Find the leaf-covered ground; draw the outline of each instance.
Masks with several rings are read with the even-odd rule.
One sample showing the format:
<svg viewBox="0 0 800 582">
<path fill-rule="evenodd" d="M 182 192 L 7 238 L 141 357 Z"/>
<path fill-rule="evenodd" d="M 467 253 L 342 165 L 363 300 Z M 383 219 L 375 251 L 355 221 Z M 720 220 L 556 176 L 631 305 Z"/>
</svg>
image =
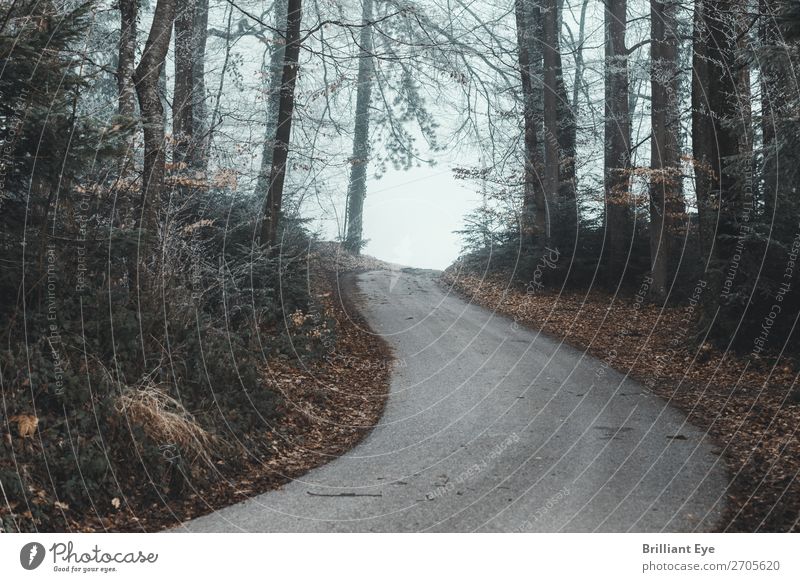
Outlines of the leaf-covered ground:
<svg viewBox="0 0 800 582">
<path fill-rule="evenodd" d="M 353 272 L 379 267 L 381 263 L 369 257 L 357 258 L 338 252 L 337 246 L 318 247 L 310 257 L 311 287 L 316 299 L 316 307 L 335 329 L 335 344 L 325 346 L 325 354 L 308 362 L 293 358 L 278 358 L 269 362 L 265 369 L 269 384 L 281 394 L 280 422 L 263 436 L 271 442 L 274 455 L 262 462 L 249 462 L 245 470 L 235 477 L 193 494 L 180 502 L 154 506 L 144 515 L 131 512 L 120 519 L 108 516 L 93 527 L 117 530 L 152 531 L 190 519 L 276 488 L 345 453 L 363 439 L 380 419 L 388 394 L 391 360 L 389 348 L 369 333 L 367 323 L 359 317 L 352 301 L 354 280 L 350 276 Z M 295 314 L 287 314 L 286 326 L 302 326 L 301 322 Z"/>
<path fill-rule="evenodd" d="M 352 272 L 380 267 L 381 263 L 368 257 L 358 258 L 339 253 L 337 245 L 325 244 L 314 247 L 308 258 L 311 313 L 286 313 L 281 329 L 264 330 L 264 339 L 287 335 L 295 348 L 284 349 L 264 365 L 265 385 L 280 395 L 278 408 L 273 418 L 265 419 L 261 428 L 242 436 L 245 442 L 259 442 L 258 451 L 239 446 L 234 449 L 236 458 L 215 459 L 219 471 L 217 479 L 200 485 L 192 484 L 173 495 L 153 501 L 153 488 L 143 468 L 137 482 L 130 481 L 120 485 L 125 495 L 110 494 L 107 499 L 94 498 L 93 512 L 79 511 L 53 498 L 46 483 L 29 487 L 27 507 L 49 508 L 32 516 L 25 504 L 0 502 L 0 515 L 23 530 L 88 532 L 101 531 L 157 531 L 278 487 L 349 450 L 363 438 L 379 420 L 386 400 L 392 359 L 388 347 L 371 334 L 351 302 Z M 24 459 L 41 456 L 36 438 L 22 439 L 26 431 L 36 431 L 29 418 L 20 418 L 17 430 L 3 434 L 5 445 L 23 464 L 16 468 L 24 471 Z M 305 345 L 316 345 L 314 354 L 301 348 Z"/>
<path fill-rule="evenodd" d="M 520 324 L 539 329 L 595 356 L 622 373 L 628 374 L 687 414 L 692 423 L 706 430 L 715 440 L 728 464 L 731 480 L 728 492 L 728 509 L 718 530 L 740 532 L 800 531 L 800 437 L 800 392 L 797 388 L 798 371 L 788 357 L 747 359 L 720 351 L 703 342 L 693 350 L 692 326 L 696 308 L 691 305 L 664 308 L 646 303 L 646 284 L 633 296 L 613 295 L 599 291 L 553 293 L 509 284 L 510 278 L 501 276 L 481 277 L 452 267 L 442 276 L 442 284 L 477 304 L 512 318 Z"/>
</svg>

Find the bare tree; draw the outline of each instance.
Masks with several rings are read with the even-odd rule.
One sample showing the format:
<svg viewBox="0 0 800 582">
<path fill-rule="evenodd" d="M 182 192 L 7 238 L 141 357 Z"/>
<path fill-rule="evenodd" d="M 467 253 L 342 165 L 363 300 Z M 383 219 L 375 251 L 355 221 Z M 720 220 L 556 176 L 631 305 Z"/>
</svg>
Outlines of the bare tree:
<svg viewBox="0 0 800 582">
<path fill-rule="evenodd" d="M 350 177 L 348 191 L 347 230 L 345 248 L 354 253 L 359 253 L 362 245 L 363 229 L 363 209 L 367 186 L 367 170 L 370 152 L 370 112 L 374 72 L 373 53 L 373 32 L 372 28 L 373 12 L 373 0 L 362 0 L 362 26 L 360 36 L 360 48 L 354 135 Z"/>
<path fill-rule="evenodd" d="M 138 0 L 119 0 L 119 8 L 121 16 L 120 41 L 119 42 L 117 75 L 118 95 L 119 100 L 118 111 L 120 115 L 131 117 L 135 115 L 136 96 L 133 77 L 135 69 L 136 38 L 137 26 Z"/>
<path fill-rule="evenodd" d="M 630 133 L 628 51 L 626 47 L 627 0 L 605 0 L 605 183 L 607 276 L 609 283 L 614 284 L 620 281 L 625 270 L 628 244 L 633 230 L 630 200 Z"/>
<path fill-rule="evenodd" d="M 537 21 L 527 0 L 515 0 L 515 14 L 517 34 L 517 53 L 522 85 L 525 163 L 524 172 L 524 189 L 521 222 L 520 227 L 523 239 L 527 244 L 532 245 L 538 240 L 543 247 L 550 236 L 550 216 L 542 180 L 538 171 L 542 166 L 539 141 L 540 119 L 537 113 L 537 97 L 542 93 L 536 91 L 534 75 L 536 61 L 541 59 L 541 53 L 535 54 L 537 44 L 532 41 L 537 35 Z"/>
<path fill-rule="evenodd" d="M 775 203 L 778 187 L 778 172 L 775 166 L 776 152 L 776 121 L 783 115 L 787 100 L 786 88 L 782 84 L 781 69 L 791 69 L 791 65 L 786 62 L 786 49 L 780 50 L 781 36 L 772 1 L 759 0 L 759 37 L 762 53 L 758 60 L 760 65 L 762 156 L 764 160 L 763 169 L 763 191 L 762 195 L 765 215 L 769 218 L 774 214 Z"/>
<path fill-rule="evenodd" d="M 274 30 L 268 59 L 264 59 L 264 84 L 266 95 L 265 130 L 260 166 L 254 193 L 259 198 L 266 197 L 269 190 L 270 180 L 273 166 L 272 161 L 280 107 L 282 82 L 286 45 L 286 30 L 288 10 L 288 0 L 275 0 L 273 7 Z"/>
<path fill-rule="evenodd" d="M 146 42 L 141 60 L 134 73 L 134 78 L 142 119 L 144 134 L 144 167 L 139 222 L 147 230 L 153 230 L 156 225 L 157 207 L 163 186 L 165 175 L 165 143 L 164 112 L 159 93 L 159 81 L 169 47 L 173 24 L 176 12 L 176 0 L 158 0 L 148 38 Z"/>
<path fill-rule="evenodd" d="M 194 141 L 194 106 L 196 101 L 194 96 L 195 82 L 194 70 L 196 53 L 195 48 L 195 26 L 196 0 L 188 0 L 177 12 L 174 23 L 174 34 L 175 74 L 172 108 L 174 148 L 174 162 L 193 165 L 192 160 L 195 152 Z"/>
<path fill-rule="evenodd" d="M 585 67 L 584 53 L 585 49 L 587 12 L 589 4 L 589 0 L 582 0 L 580 14 L 578 20 L 578 35 L 577 40 L 567 27 L 575 57 L 575 63 L 574 80 L 572 90 L 572 107 L 574 113 L 578 110 L 580 92 L 585 89 L 585 81 L 584 77 Z"/>
<path fill-rule="evenodd" d="M 567 93 L 563 70 L 561 43 L 562 31 L 564 27 L 563 18 L 564 0 L 557 0 L 555 4 L 556 14 L 556 24 L 554 32 L 553 43 L 556 49 L 554 63 L 556 74 L 556 90 L 558 98 L 557 104 L 559 121 L 558 136 L 560 153 L 559 164 L 559 194 L 564 210 L 564 215 L 562 228 L 567 229 L 571 237 L 577 228 L 577 210 L 576 199 L 577 179 L 576 175 L 577 133 L 576 107 L 573 107 Z"/>
<path fill-rule="evenodd" d="M 557 85 L 560 72 L 558 68 L 559 62 L 558 33 L 557 0 L 546 0 L 541 10 L 542 24 L 542 44 L 544 75 L 543 84 L 544 98 L 543 102 L 544 114 L 544 179 L 548 200 L 560 202 L 558 195 L 559 185 L 560 151 L 558 138 L 559 132 L 559 98 Z"/>
<path fill-rule="evenodd" d="M 651 93 L 652 97 L 651 118 L 652 129 L 651 144 L 650 203 L 650 244 L 652 284 L 651 291 L 655 300 L 662 301 L 666 298 L 669 285 L 673 277 L 670 263 L 674 261 L 673 243 L 677 223 L 685 214 L 681 174 L 680 143 L 680 69 L 678 60 L 680 43 L 678 25 L 679 0 L 651 0 Z"/>
<path fill-rule="evenodd" d="M 563 75 L 563 69 L 560 45 L 562 23 L 561 14 L 563 7 L 563 0 L 546 0 L 543 4 L 542 14 L 543 28 L 544 94 L 545 154 L 545 185 L 549 200 L 555 201 L 557 226 L 553 234 L 559 239 L 559 244 L 571 246 L 577 233 L 576 177 L 575 172 L 576 140 L 576 125 L 575 116 L 567 96 Z"/>
<path fill-rule="evenodd" d="M 195 11 L 195 19 L 193 29 L 193 65 L 192 69 L 193 79 L 193 133 L 195 144 L 194 161 L 196 166 L 205 169 L 207 165 L 207 150 L 206 145 L 209 130 L 207 118 L 205 72 L 206 48 L 208 33 L 208 17 L 209 9 L 208 0 L 197 0 Z"/>
<path fill-rule="evenodd" d="M 733 225 L 730 220 L 722 220 L 736 210 L 737 201 L 736 186 L 737 179 L 731 163 L 738 153 L 739 137 L 731 121 L 737 116 L 735 97 L 736 81 L 733 74 L 736 44 L 736 21 L 732 16 L 732 3 L 719 0 L 698 0 L 695 5 L 692 98 L 693 119 L 692 129 L 701 252 L 708 268 L 714 256 L 720 254 L 719 239 L 737 232 L 730 232 Z"/>
<path fill-rule="evenodd" d="M 299 66 L 300 34 L 302 15 L 302 0 L 289 0 L 286 24 L 286 46 L 283 65 L 278 119 L 275 139 L 272 152 L 272 166 L 261 231 L 261 243 L 273 246 L 277 243 L 278 228 L 282 207 L 283 192 L 290 144 L 292 122 L 294 110 L 295 90 Z"/>
</svg>

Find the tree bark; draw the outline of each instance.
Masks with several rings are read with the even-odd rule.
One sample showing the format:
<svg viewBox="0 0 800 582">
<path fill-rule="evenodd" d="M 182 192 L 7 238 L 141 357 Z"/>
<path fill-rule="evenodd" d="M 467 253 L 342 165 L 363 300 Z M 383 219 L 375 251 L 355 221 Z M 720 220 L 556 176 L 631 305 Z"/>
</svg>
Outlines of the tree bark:
<svg viewBox="0 0 800 582">
<path fill-rule="evenodd" d="M 625 272 L 627 251 L 633 231 L 630 203 L 630 134 L 628 53 L 625 43 L 627 20 L 627 0 L 605 0 L 605 192 L 606 219 L 605 224 L 605 243 L 607 255 L 606 274 L 609 285 L 614 286 L 620 282 Z"/>
<path fill-rule="evenodd" d="M 742 203 L 752 203 L 754 191 L 752 181 L 755 170 L 753 108 L 752 103 L 751 70 L 752 49 L 750 38 L 752 24 L 751 7 L 752 0 L 743 0 L 739 3 L 733 2 L 728 3 L 735 13 L 735 32 L 737 40 L 734 53 L 735 91 L 736 106 L 738 113 L 736 120 L 739 146 L 738 150 L 740 169 L 741 193 L 744 197 Z"/>
<path fill-rule="evenodd" d="M 568 229 L 568 234 L 572 237 L 577 231 L 577 223 L 578 219 L 576 198 L 577 192 L 576 158 L 577 154 L 577 130 L 576 109 L 571 106 L 564 80 L 563 67 L 560 45 L 561 32 L 563 27 L 563 12 L 564 0 L 558 0 L 558 18 L 554 41 L 556 47 L 555 60 L 558 103 L 559 129 L 558 136 L 560 152 L 559 169 L 559 193 L 564 205 L 564 228 Z"/>
<path fill-rule="evenodd" d="M 266 197 L 268 193 L 272 171 L 272 164 L 280 107 L 283 70 L 286 48 L 286 31 L 288 12 L 288 0 L 275 0 L 273 17 L 275 30 L 273 36 L 273 46 L 270 54 L 269 67 L 264 69 L 266 101 L 265 114 L 265 133 L 260 166 L 255 188 L 255 195 L 259 198 Z"/>
<path fill-rule="evenodd" d="M 589 0 L 582 0 L 580 15 L 578 25 L 579 26 L 577 44 L 575 48 L 575 71 L 572 98 L 572 105 L 574 113 L 578 111 L 579 99 L 579 95 L 584 83 L 584 71 L 585 67 L 584 58 L 584 46 L 586 35 L 586 19 Z"/>
<path fill-rule="evenodd" d="M 118 111 L 120 115 L 133 118 L 135 114 L 136 96 L 134 84 L 135 60 L 137 24 L 138 0 L 119 0 L 119 6 L 121 17 L 120 39 L 118 53 L 117 83 L 118 87 Z"/>
<path fill-rule="evenodd" d="M 370 153 L 370 111 L 374 71 L 373 54 L 373 32 L 372 28 L 373 12 L 373 0 L 363 0 L 362 27 L 360 37 L 360 50 L 355 124 L 350 178 L 348 192 L 348 215 L 345 248 L 355 254 L 360 253 L 363 235 L 363 209 L 367 188 L 367 170 Z"/>
<path fill-rule="evenodd" d="M 549 199 L 555 201 L 554 221 L 557 225 L 552 231 L 558 245 L 566 249 L 574 247 L 578 224 L 576 193 L 575 159 L 576 155 L 576 122 L 574 113 L 568 98 L 563 76 L 563 68 L 560 47 L 562 20 L 563 0 L 545 0 L 543 12 L 544 62 L 544 112 L 546 143 L 545 150 L 545 181 L 548 192 Z"/>
<path fill-rule="evenodd" d="M 286 47 L 283 64 L 279 111 L 276 135 L 272 155 L 272 167 L 262 225 L 261 242 L 273 248 L 277 242 L 278 229 L 282 206 L 283 193 L 291 134 L 292 120 L 294 111 L 295 89 L 299 66 L 300 32 L 302 16 L 302 0 L 288 0 Z"/>
<path fill-rule="evenodd" d="M 678 223 L 685 215 L 681 173 L 680 146 L 680 82 L 678 22 L 679 0 L 651 0 L 651 93 L 652 97 L 651 118 L 652 129 L 651 144 L 650 206 L 650 247 L 652 284 L 651 293 L 655 301 L 664 301 L 673 280 L 674 242 Z"/>
<path fill-rule="evenodd" d="M 707 333 L 713 321 L 722 327 L 716 332 L 728 337 L 747 305 L 741 301 L 728 301 L 735 294 L 738 263 L 734 269 L 732 260 L 748 228 L 748 221 L 740 222 L 743 205 L 742 186 L 738 174 L 741 123 L 736 92 L 740 80 L 736 70 L 737 33 L 740 25 L 735 11 L 742 6 L 737 3 L 720 0 L 698 0 L 695 9 L 693 100 L 693 145 L 696 170 L 696 183 L 701 245 L 708 283 L 702 306 L 700 329 Z"/>
<path fill-rule="evenodd" d="M 531 36 L 536 37 L 537 27 L 535 18 L 525 0 L 515 0 L 515 11 L 518 47 L 518 61 L 522 84 L 525 162 L 524 169 L 524 189 L 520 228 L 523 243 L 526 247 L 533 246 L 537 242 L 544 248 L 550 236 L 550 222 L 549 211 L 539 170 L 542 166 L 538 133 L 540 125 L 537 103 L 537 96 L 541 96 L 541 92 L 536 91 L 534 75 L 536 70 L 537 57 Z"/>
<path fill-rule="evenodd" d="M 560 211 L 559 186 L 559 169 L 560 165 L 559 138 L 560 131 L 559 122 L 559 99 L 557 83 L 560 71 L 557 70 L 558 52 L 556 0 L 544 0 L 541 11 L 542 19 L 543 57 L 544 77 L 543 81 L 544 99 L 544 181 L 547 198 L 556 202 L 556 209 Z M 556 211 L 557 216 L 561 213 Z"/>
<path fill-rule="evenodd" d="M 193 30 L 193 66 L 192 70 L 193 78 L 193 135 L 196 146 L 194 159 L 195 166 L 205 172 L 208 164 L 208 150 L 207 146 L 208 136 L 208 114 L 206 105 L 207 95 L 205 80 L 205 66 L 209 8 L 207 0 L 197 0 Z"/>
<path fill-rule="evenodd" d="M 734 24 L 730 15 L 731 3 L 718 0 L 698 0 L 695 5 L 693 74 L 692 91 L 693 113 L 692 132 L 701 251 L 707 268 L 715 254 L 720 254 L 715 233 L 722 234 L 723 213 L 730 213 L 735 191 L 736 178 L 729 165 L 738 152 L 739 137 L 731 122 L 737 113 L 735 95 L 736 83 L 733 75 L 735 44 Z M 726 225 L 724 231 L 730 230 L 730 225 Z"/>
<path fill-rule="evenodd" d="M 159 93 L 159 81 L 170 42 L 173 24 L 176 12 L 176 0 L 158 0 L 149 34 L 141 60 L 134 73 L 134 78 L 142 119 L 144 134 L 144 170 L 142 182 L 142 193 L 139 212 L 139 225 L 150 233 L 156 228 L 157 211 L 165 176 L 165 145 L 164 112 Z"/>
<path fill-rule="evenodd" d="M 761 173 L 763 177 L 763 190 L 762 195 L 765 218 L 772 223 L 778 187 L 777 169 L 774 164 L 776 156 L 776 136 L 775 127 L 784 106 L 784 91 L 780 83 L 780 60 L 775 54 L 759 60 L 760 65 L 762 150 L 763 166 Z M 780 42 L 780 32 L 770 0 L 759 0 L 759 38 L 762 49 L 774 49 Z"/>
<path fill-rule="evenodd" d="M 177 12 L 174 24 L 175 75 L 172 107 L 174 150 L 174 161 L 179 164 L 193 165 L 192 159 L 195 151 L 193 110 L 195 101 L 194 96 L 194 88 L 195 78 L 194 74 L 195 40 L 194 30 L 195 20 L 196 0 L 188 0 Z"/>
</svg>

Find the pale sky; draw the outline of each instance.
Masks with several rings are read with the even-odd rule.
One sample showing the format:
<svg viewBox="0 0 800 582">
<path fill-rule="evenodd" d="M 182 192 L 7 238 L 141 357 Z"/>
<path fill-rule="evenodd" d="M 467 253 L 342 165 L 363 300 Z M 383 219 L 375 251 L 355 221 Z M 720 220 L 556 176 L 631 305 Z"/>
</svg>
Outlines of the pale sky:
<svg viewBox="0 0 800 582">
<path fill-rule="evenodd" d="M 445 269 L 460 255 L 461 243 L 460 236 L 452 232 L 463 228 L 463 217 L 480 204 L 480 196 L 474 192 L 474 183 L 455 180 L 449 165 L 441 164 L 434 167 L 415 168 L 407 171 L 391 171 L 380 180 L 369 180 L 364 213 L 364 238 L 370 241 L 363 252 L 383 260 L 408 266 L 424 268 Z"/>
</svg>

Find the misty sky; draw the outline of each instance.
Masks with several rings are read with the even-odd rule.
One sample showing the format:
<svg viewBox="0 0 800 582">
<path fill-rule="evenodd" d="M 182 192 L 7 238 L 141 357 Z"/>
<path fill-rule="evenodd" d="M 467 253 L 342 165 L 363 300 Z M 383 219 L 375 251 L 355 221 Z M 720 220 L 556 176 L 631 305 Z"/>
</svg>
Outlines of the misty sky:
<svg viewBox="0 0 800 582">
<path fill-rule="evenodd" d="M 441 164 L 431 168 L 415 168 L 405 172 L 391 171 L 379 181 L 371 180 L 365 204 L 364 219 L 364 235 L 369 242 L 364 252 L 387 261 L 415 267 L 444 269 L 456 259 L 461 249 L 461 238 L 452 231 L 463 228 L 463 216 L 480 204 L 480 196 L 473 191 L 474 185 L 455 180 L 449 166 Z"/>
</svg>

